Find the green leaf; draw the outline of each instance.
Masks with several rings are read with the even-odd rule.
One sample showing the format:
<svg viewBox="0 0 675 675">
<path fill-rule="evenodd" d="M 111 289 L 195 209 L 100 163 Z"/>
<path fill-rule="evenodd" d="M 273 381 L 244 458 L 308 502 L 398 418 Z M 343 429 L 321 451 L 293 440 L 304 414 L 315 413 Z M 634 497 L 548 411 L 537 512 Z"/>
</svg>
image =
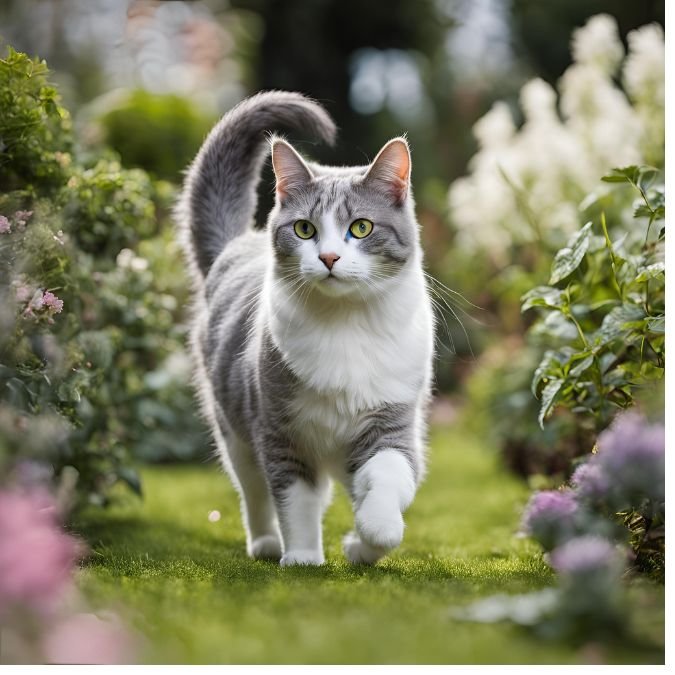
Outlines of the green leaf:
<svg viewBox="0 0 675 675">
<path fill-rule="evenodd" d="M 557 362 L 556 353 L 554 350 L 547 350 L 535 371 L 531 385 L 532 395 L 537 396 L 537 392 L 540 384 L 547 381 L 547 378 L 550 374 L 551 367 Z"/>
<path fill-rule="evenodd" d="M 562 309 L 563 303 L 563 291 L 549 286 L 539 286 L 531 290 L 521 297 L 523 304 L 520 311 L 523 312 L 530 308 L 539 306 L 557 309 Z"/>
<path fill-rule="evenodd" d="M 647 321 L 647 328 L 650 332 L 654 333 L 658 333 L 665 334 L 665 315 L 657 317 L 649 318 Z"/>
<path fill-rule="evenodd" d="M 664 276 L 665 272 L 665 262 L 658 262 L 639 269 L 639 273 L 635 280 L 637 282 L 644 282 L 655 278 Z"/>
<path fill-rule="evenodd" d="M 644 318 L 644 312 L 642 308 L 634 304 L 624 304 L 611 310 L 604 318 L 599 330 L 594 333 L 591 337 L 593 344 L 597 347 L 605 346 L 614 340 L 622 336 L 628 332 L 626 325 Z"/>
<path fill-rule="evenodd" d="M 610 174 L 606 175 L 601 178 L 602 182 L 615 183 L 623 183 L 636 182 L 639 175 L 639 167 L 634 165 L 622 168 L 614 168 Z"/>
<path fill-rule="evenodd" d="M 572 377 L 578 377 L 590 367 L 594 364 L 594 357 L 592 354 L 588 354 L 588 355 L 584 357 L 570 369 L 569 374 Z M 582 357 L 584 353 L 580 353 L 579 357 Z"/>
<path fill-rule="evenodd" d="M 568 246 L 558 251 L 553 262 L 549 284 L 555 284 L 570 275 L 573 271 L 577 269 L 584 257 L 589 247 L 590 239 L 590 230 L 593 223 L 589 222 L 584 225 L 582 229 L 573 236 L 568 243 Z"/>
<path fill-rule="evenodd" d="M 552 409 L 556 398 L 563 385 L 563 381 L 559 379 L 552 379 L 547 383 L 542 392 L 538 421 L 541 428 L 544 429 L 544 420 Z"/>
</svg>

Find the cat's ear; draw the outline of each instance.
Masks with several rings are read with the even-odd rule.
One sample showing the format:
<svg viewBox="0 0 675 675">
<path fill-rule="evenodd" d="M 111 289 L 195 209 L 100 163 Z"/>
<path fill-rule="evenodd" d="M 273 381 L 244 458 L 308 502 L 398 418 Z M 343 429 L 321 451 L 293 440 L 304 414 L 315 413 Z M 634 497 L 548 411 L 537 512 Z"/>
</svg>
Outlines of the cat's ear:
<svg viewBox="0 0 675 675">
<path fill-rule="evenodd" d="M 276 191 L 280 201 L 284 201 L 290 193 L 307 185 L 313 178 L 312 173 L 301 157 L 290 144 L 276 137 L 272 142 L 272 162 L 276 180 Z"/>
<path fill-rule="evenodd" d="M 409 192 L 411 168 L 411 162 L 410 153 L 407 141 L 401 136 L 388 142 L 380 151 L 368 170 L 364 182 L 379 190 L 388 194 L 397 205 L 403 204 Z"/>
</svg>

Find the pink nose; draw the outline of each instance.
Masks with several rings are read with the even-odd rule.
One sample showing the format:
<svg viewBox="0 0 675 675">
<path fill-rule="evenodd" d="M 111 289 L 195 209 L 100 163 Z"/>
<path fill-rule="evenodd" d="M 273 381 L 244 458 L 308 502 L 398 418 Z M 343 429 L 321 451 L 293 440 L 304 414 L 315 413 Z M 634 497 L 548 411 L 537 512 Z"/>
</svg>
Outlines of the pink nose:
<svg viewBox="0 0 675 675">
<path fill-rule="evenodd" d="M 341 258 L 335 253 L 324 253 L 319 255 L 319 258 L 329 270 L 331 270 L 335 262 Z"/>
</svg>

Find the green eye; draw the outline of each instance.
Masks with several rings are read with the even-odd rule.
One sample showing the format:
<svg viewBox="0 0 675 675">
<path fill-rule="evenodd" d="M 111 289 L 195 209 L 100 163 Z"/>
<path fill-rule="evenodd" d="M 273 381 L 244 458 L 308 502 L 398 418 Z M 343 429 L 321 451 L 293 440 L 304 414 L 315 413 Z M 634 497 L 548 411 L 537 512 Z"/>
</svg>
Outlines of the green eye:
<svg viewBox="0 0 675 675">
<path fill-rule="evenodd" d="M 370 220 L 364 219 L 357 219 L 350 225 L 349 231 L 353 237 L 360 239 L 364 238 L 372 232 L 373 228 L 373 224 Z"/>
<path fill-rule="evenodd" d="M 315 226 L 310 222 L 306 220 L 297 220 L 294 225 L 294 230 L 297 236 L 304 240 L 311 239 L 316 232 Z"/>
</svg>

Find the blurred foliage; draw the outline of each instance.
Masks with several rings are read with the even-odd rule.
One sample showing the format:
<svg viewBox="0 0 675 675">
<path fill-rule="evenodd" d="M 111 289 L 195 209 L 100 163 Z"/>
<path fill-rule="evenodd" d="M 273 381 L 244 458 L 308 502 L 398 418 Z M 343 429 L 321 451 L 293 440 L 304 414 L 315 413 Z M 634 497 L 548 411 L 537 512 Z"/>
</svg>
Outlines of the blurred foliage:
<svg viewBox="0 0 675 675">
<path fill-rule="evenodd" d="M 186 98 L 175 95 L 155 95 L 142 90 L 129 92 L 123 101 L 116 101 L 114 106 L 100 115 L 98 122 L 102 127 L 103 142 L 119 154 L 124 165 L 128 167 L 140 167 L 155 177 L 179 182 L 183 171 L 192 160 L 215 120 L 215 116 L 208 115 Z"/>
<path fill-rule="evenodd" d="M 630 405 L 663 376 L 663 246 L 660 222 L 665 212 L 660 170 L 663 165 L 663 32 L 650 25 L 628 35 L 630 49 L 625 57 L 615 21 L 607 15 L 594 17 L 571 37 L 574 61 L 560 79 L 560 94 L 540 79 L 525 84 L 520 94 L 526 122 L 517 128 L 509 109 L 500 102 L 474 126 L 481 149 L 470 162 L 471 174 L 453 183 L 450 192 L 451 219 L 456 229 L 456 247 L 446 259 L 486 312 L 484 319 L 493 338 L 465 384 L 474 427 L 489 430 L 510 466 L 539 484 L 555 484 L 570 475 L 574 457 L 587 453 L 617 411 Z M 630 158 L 657 163 L 651 168 L 629 167 L 601 181 L 615 160 Z M 623 180 L 625 189 L 612 189 Z"/>
<path fill-rule="evenodd" d="M 47 67 L 43 61 L 27 59 L 10 47 L 6 57 L 0 61 L 0 154 L 0 188 L 3 192 L 24 189 L 27 193 L 34 182 L 39 182 L 43 189 L 59 187 L 65 177 L 64 154 L 70 150 L 72 143 L 70 117 L 59 104 L 57 92 L 46 80 Z"/>
<path fill-rule="evenodd" d="M 172 185 L 153 181 L 140 169 L 124 170 L 110 150 L 97 157 L 88 156 L 86 165 L 73 153 L 67 114 L 47 79 L 46 64 L 10 50 L 7 58 L 0 61 L 0 79 L 6 100 L 14 102 L 12 116 L 0 118 L 0 135 L 5 149 L 0 156 L 4 192 L 0 198 L 0 294 L 0 461 L 3 475 L 23 475 L 27 459 L 69 491 L 75 484 L 74 503 L 105 503 L 110 486 L 121 480 L 139 493 L 141 488 L 130 458 L 172 459 L 191 457 L 200 451 L 205 437 L 190 404 L 187 358 L 183 351 L 188 284 L 182 273 L 181 255 L 172 237 L 168 215 L 173 198 Z M 16 119 L 30 120 L 29 127 L 14 124 Z"/>
<path fill-rule="evenodd" d="M 565 406 L 578 416 L 592 415 L 597 430 L 604 428 L 618 411 L 634 405 L 635 391 L 663 378 L 665 369 L 665 228 L 659 228 L 659 223 L 665 219 L 665 197 L 663 185 L 651 186 L 656 170 L 645 167 L 628 167 L 616 170 L 602 179 L 608 182 L 629 184 L 642 199 L 633 212 L 636 223 L 609 227 L 602 212 L 597 234 L 593 233 L 592 222 L 587 223 L 554 258 L 549 283 L 556 285 L 536 287 L 523 296 L 523 311 L 537 307 L 540 317 L 528 332 L 538 344 L 555 348 L 546 350 L 534 374 L 531 390 L 540 397 L 539 423 L 543 426 L 544 420 L 555 406 Z M 610 231 L 623 233 L 612 242 Z"/>
</svg>

